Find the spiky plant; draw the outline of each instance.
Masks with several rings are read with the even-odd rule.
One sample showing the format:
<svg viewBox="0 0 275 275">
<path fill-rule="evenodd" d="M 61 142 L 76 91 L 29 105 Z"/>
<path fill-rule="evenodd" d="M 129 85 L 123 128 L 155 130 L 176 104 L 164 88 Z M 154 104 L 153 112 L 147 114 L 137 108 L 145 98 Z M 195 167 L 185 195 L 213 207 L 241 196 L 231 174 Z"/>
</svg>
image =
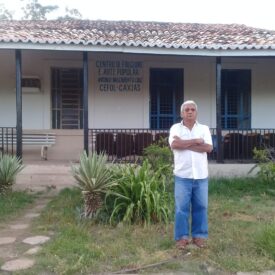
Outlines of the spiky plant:
<svg viewBox="0 0 275 275">
<path fill-rule="evenodd" d="M 15 182 L 16 176 L 24 167 L 21 162 L 22 161 L 15 156 L 13 156 L 5 154 L 0 154 L 0 194 L 2 194 L 12 190 L 12 186 L 13 186 Z"/>
<path fill-rule="evenodd" d="M 107 156 L 101 153 L 97 154 L 95 153 L 89 156 L 87 156 L 86 152 L 83 152 L 80 157 L 80 161 L 79 165 L 72 165 L 72 172 L 73 176 L 80 188 L 81 188 L 84 200 L 84 210 L 85 208 L 84 217 L 90 217 L 94 216 L 101 207 L 103 203 L 103 195 L 115 184 L 112 179 L 112 177 L 107 165 Z"/>
</svg>

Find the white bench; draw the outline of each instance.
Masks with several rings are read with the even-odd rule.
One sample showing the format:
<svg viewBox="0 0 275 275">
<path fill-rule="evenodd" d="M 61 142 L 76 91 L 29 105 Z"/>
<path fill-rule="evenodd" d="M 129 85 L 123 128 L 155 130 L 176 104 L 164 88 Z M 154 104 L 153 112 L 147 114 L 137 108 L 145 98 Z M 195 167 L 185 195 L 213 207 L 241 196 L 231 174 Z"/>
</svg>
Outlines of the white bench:
<svg viewBox="0 0 275 275">
<path fill-rule="evenodd" d="M 48 147 L 50 147 L 55 144 L 56 140 L 56 134 L 54 133 L 23 133 L 22 136 L 22 144 L 25 145 L 32 145 L 41 146 L 41 159 L 46 160 L 47 160 L 47 153 Z M 0 134 L 0 146 L 1 146 L 2 143 L 2 146 L 6 144 L 16 144 L 16 134 L 6 133 L 3 134 L 5 135 Z M 0 148 L 3 152 L 3 148 L 0 147 Z"/>
</svg>

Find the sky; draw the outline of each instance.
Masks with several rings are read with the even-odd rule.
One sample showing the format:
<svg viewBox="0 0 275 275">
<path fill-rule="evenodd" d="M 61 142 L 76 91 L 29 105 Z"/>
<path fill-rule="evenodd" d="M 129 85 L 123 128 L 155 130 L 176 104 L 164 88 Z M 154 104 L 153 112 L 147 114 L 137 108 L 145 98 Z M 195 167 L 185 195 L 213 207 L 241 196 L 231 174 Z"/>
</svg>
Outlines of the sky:
<svg viewBox="0 0 275 275">
<path fill-rule="evenodd" d="M 130 0 L 38 0 L 38 2 L 44 5 L 58 5 L 60 8 L 60 16 L 65 7 L 78 9 L 84 19 L 99 20 L 123 20 L 146 21 L 172 22 L 193 23 L 222 23 L 229 24 L 236 23 L 258 28 L 262 28 L 271 30 L 275 30 L 275 0 L 138 0 L 134 1 Z M 2 3 L 7 9 L 15 11 L 14 18 L 19 19 L 21 7 L 23 2 L 19 0 L 0 0 L 0 4 Z M 52 14 L 57 18 L 56 14 Z"/>
</svg>

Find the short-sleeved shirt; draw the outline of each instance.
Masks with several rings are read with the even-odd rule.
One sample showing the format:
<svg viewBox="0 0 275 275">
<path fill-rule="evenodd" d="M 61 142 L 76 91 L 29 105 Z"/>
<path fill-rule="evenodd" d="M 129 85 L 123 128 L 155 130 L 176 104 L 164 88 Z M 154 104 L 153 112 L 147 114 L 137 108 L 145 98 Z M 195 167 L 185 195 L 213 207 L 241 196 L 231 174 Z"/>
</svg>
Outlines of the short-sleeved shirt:
<svg viewBox="0 0 275 275">
<path fill-rule="evenodd" d="M 183 178 L 199 179 L 203 179 L 208 177 L 208 167 L 207 152 L 196 152 L 186 149 L 181 150 L 173 149 L 174 159 L 174 175 Z M 212 145 L 212 140 L 210 131 L 208 126 L 196 122 L 191 131 L 181 122 L 173 125 L 170 130 L 169 141 L 170 147 L 174 139 L 173 136 L 177 136 L 184 140 L 202 138 L 205 143 Z"/>
</svg>

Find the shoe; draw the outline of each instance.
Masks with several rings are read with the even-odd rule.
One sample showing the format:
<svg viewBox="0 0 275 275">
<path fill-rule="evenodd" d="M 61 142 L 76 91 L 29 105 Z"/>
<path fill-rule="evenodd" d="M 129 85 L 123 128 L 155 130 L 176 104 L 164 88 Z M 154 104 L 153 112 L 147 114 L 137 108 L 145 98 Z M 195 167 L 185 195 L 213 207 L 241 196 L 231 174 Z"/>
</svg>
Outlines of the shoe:
<svg viewBox="0 0 275 275">
<path fill-rule="evenodd" d="M 205 239 L 201 238 L 193 238 L 192 241 L 193 244 L 200 248 L 205 248 L 206 246 L 206 244 Z"/>
<path fill-rule="evenodd" d="M 190 243 L 188 239 L 181 239 L 177 241 L 176 242 L 176 247 L 179 249 L 185 249 L 188 244 Z"/>
</svg>

